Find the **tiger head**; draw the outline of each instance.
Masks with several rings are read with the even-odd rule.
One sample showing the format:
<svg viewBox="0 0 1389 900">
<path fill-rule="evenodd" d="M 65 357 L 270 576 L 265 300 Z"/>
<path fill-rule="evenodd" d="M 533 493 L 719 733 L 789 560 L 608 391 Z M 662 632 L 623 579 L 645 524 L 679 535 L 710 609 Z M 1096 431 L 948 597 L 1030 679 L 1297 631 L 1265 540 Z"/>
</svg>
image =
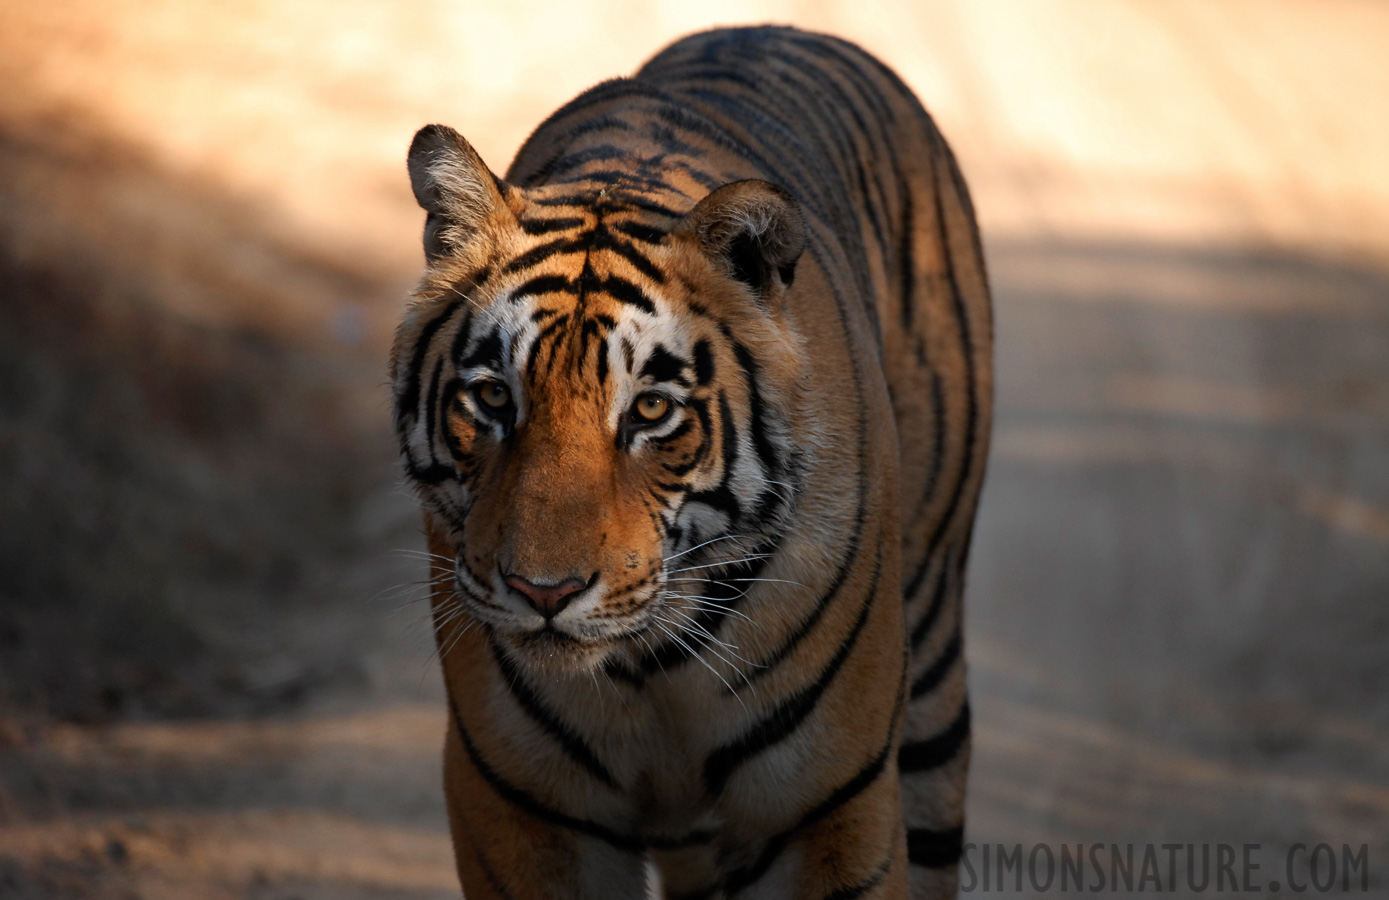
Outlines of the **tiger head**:
<svg viewBox="0 0 1389 900">
<path fill-rule="evenodd" d="M 728 183 L 692 207 L 677 194 L 634 189 L 632 180 L 579 180 L 522 189 L 497 179 L 463 138 L 447 127 L 428 126 L 417 134 L 408 156 L 412 188 L 425 213 L 426 270 L 396 339 L 392 359 L 396 427 L 408 476 L 425 504 L 434 549 L 452 557 L 441 562 L 452 598 L 518 659 L 543 667 L 582 672 L 626 648 L 660 643 L 715 604 L 737 600 L 735 581 L 766 555 L 793 504 L 800 468 L 790 425 L 805 361 L 784 301 L 807 236 L 797 203 L 781 188 L 756 180 Z"/>
</svg>

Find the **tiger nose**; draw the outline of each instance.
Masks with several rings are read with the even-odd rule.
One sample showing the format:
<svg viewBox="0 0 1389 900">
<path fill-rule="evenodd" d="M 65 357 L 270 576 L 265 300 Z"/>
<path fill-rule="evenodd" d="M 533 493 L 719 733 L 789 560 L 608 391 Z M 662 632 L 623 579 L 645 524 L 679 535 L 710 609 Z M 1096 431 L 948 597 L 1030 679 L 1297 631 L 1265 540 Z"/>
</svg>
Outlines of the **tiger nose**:
<svg viewBox="0 0 1389 900">
<path fill-rule="evenodd" d="M 532 607 L 547 620 L 551 619 L 566 607 L 572 598 L 586 587 L 586 583 L 577 578 L 572 578 L 555 585 L 545 585 L 537 584 L 517 575 L 508 575 L 503 579 L 509 587 L 524 596 Z"/>
</svg>

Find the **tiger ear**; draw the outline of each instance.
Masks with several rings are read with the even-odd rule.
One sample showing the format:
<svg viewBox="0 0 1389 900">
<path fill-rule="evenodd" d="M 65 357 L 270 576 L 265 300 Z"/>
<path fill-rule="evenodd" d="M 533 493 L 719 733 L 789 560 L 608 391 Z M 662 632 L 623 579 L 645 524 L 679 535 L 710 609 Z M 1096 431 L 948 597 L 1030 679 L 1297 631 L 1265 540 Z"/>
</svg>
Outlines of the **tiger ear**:
<svg viewBox="0 0 1389 900">
<path fill-rule="evenodd" d="M 489 169 L 469 143 L 454 129 L 441 125 L 428 125 L 417 132 L 409 149 L 407 163 L 412 189 L 417 202 L 427 213 L 424 235 L 424 248 L 427 261 L 433 262 L 441 257 L 461 252 L 467 254 L 495 216 L 510 213 L 502 194 L 506 187 Z"/>
<path fill-rule="evenodd" d="M 788 191 L 764 181 L 751 179 L 731 183 L 715 190 L 696 205 L 678 229 L 693 236 L 707 253 L 733 278 L 749 287 L 764 306 L 775 312 L 785 291 L 793 282 L 795 267 L 806 243 L 806 225 L 798 203 Z"/>
</svg>

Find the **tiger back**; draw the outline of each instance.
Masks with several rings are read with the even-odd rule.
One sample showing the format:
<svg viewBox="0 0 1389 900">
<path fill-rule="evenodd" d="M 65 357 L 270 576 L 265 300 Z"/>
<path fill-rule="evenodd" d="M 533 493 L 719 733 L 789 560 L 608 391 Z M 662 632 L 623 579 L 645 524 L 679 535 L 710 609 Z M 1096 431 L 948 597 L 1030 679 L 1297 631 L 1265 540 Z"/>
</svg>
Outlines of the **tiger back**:
<svg viewBox="0 0 1389 900">
<path fill-rule="evenodd" d="M 910 91 L 884 66 L 848 42 L 791 28 L 708 31 L 671 45 L 632 77 L 601 83 L 556 112 L 527 140 L 504 179 L 496 178 L 462 137 L 441 125 L 422 128 L 408 154 L 412 188 L 425 213 L 426 268 L 392 350 L 395 421 L 408 479 L 420 494 L 431 555 L 435 630 L 449 703 L 444 781 L 459 873 L 469 899 L 643 897 L 652 866 L 667 898 L 918 898 L 954 895 L 961 848 L 970 723 L 962 651 L 962 581 L 988 444 L 992 388 L 990 302 L 978 234 L 964 182 L 944 140 Z"/>
</svg>

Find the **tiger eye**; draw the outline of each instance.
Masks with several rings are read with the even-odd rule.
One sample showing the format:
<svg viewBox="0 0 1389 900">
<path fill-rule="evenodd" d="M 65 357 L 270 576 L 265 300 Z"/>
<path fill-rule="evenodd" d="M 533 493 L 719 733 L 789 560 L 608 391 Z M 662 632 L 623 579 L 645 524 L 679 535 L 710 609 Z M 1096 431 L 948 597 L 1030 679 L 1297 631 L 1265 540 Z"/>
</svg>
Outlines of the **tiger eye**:
<svg viewBox="0 0 1389 900">
<path fill-rule="evenodd" d="M 477 388 L 477 396 L 484 405 L 494 410 L 504 409 L 510 402 L 510 392 L 506 386 L 498 382 L 488 382 Z"/>
<path fill-rule="evenodd" d="M 658 394 L 648 393 L 638 397 L 635 406 L 635 410 L 639 418 L 649 422 L 655 422 L 665 417 L 670 408 L 670 400 Z"/>
</svg>

